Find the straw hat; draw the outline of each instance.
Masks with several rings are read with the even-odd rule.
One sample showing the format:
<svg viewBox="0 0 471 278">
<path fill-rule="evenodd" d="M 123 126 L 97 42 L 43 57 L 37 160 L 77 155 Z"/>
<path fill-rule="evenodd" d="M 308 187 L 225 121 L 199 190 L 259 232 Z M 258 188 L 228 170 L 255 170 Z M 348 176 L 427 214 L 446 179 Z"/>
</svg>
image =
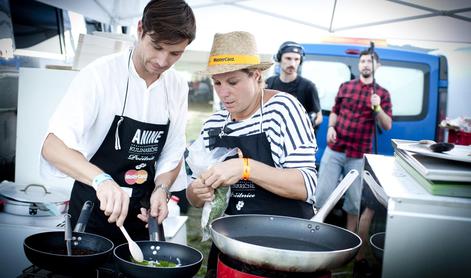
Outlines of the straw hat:
<svg viewBox="0 0 471 278">
<path fill-rule="evenodd" d="M 244 69 L 256 69 L 265 70 L 269 68 L 274 64 L 271 61 L 261 62 L 260 57 L 257 52 L 257 47 L 255 39 L 251 33 L 240 31 L 234 31 L 236 32 L 222 33 L 216 33 L 214 37 L 213 43 L 209 58 L 208 64 L 206 70 L 200 72 L 200 74 L 209 75 L 219 74 Z"/>
</svg>

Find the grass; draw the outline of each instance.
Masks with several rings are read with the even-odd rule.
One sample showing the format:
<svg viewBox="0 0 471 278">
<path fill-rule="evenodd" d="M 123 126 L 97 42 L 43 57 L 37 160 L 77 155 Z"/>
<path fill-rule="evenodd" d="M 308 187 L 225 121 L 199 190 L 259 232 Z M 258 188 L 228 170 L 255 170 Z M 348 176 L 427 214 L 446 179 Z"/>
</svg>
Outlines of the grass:
<svg viewBox="0 0 471 278">
<path fill-rule="evenodd" d="M 208 103 L 189 103 L 189 107 L 186 132 L 187 142 L 189 143 L 196 139 L 198 136 L 205 120 L 209 117 L 212 112 L 212 105 Z"/>
<path fill-rule="evenodd" d="M 188 245 L 195 248 L 203 253 L 204 260 L 200 269 L 196 276 L 198 278 L 203 278 L 206 273 L 207 260 L 211 244 L 210 240 L 203 242 L 201 242 L 202 235 L 200 222 L 202 209 L 196 208 L 190 206 L 187 213 L 188 219 L 187 224 L 187 239 Z M 187 142 L 189 143 L 197 138 L 204 122 L 212 112 L 212 106 L 210 103 L 190 102 L 188 116 L 186 132 Z"/>
<path fill-rule="evenodd" d="M 207 261 L 210 248 L 211 244 L 210 240 L 203 242 L 201 240 L 202 237 L 200 221 L 201 219 L 201 213 L 202 209 L 190 207 L 187 213 L 188 218 L 187 225 L 187 239 L 188 245 L 202 252 L 204 257 L 202 265 L 196 276 L 198 278 L 203 278 L 206 273 Z"/>
</svg>

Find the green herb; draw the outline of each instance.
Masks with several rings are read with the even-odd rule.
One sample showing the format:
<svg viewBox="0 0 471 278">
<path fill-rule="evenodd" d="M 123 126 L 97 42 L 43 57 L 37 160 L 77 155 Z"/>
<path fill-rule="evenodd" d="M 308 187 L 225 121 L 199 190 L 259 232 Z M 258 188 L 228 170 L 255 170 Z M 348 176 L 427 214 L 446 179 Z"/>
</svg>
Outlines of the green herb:
<svg viewBox="0 0 471 278">
<path fill-rule="evenodd" d="M 206 240 L 210 238 L 210 230 L 209 226 L 213 220 L 214 220 L 222 216 L 223 216 L 228 204 L 228 192 L 230 187 L 228 186 L 222 186 L 217 188 L 214 192 L 215 196 L 213 200 L 212 202 L 211 200 L 210 210 L 208 220 L 203 227 L 203 240 Z"/>
<path fill-rule="evenodd" d="M 145 266 L 155 267 L 172 268 L 177 267 L 177 264 L 172 262 L 163 260 L 155 261 L 150 261 L 144 260 L 141 262 L 135 261 L 131 256 L 131 261 L 134 263 Z"/>
<path fill-rule="evenodd" d="M 210 214 L 208 223 L 209 223 L 213 222 L 211 221 L 222 216 L 227 207 L 227 192 L 229 188 L 228 186 L 224 186 L 216 189 L 214 193 L 215 197 L 211 204 L 211 212 Z"/>
</svg>

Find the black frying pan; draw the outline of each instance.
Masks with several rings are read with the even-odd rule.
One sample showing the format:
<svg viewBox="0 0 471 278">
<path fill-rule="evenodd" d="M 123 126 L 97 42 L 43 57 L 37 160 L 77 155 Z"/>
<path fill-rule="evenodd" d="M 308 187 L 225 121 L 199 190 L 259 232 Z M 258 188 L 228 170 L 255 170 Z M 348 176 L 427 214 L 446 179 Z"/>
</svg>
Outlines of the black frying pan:
<svg viewBox="0 0 471 278">
<path fill-rule="evenodd" d="M 359 174 L 353 169 L 342 181 L 333 192 L 325 204 L 314 218 L 310 220 L 291 217 L 268 215 L 239 215 L 222 217 L 213 221 L 210 226 L 212 241 L 220 251 L 230 257 L 251 265 L 267 269 L 290 272 L 313 272 L 332 269 L 343 265 L 350 261 L 356 254 L 362 242 L 359 236 L 347 230 L 333 225 L 322 223 L 328 213 Z"/>
<path fill-rule="evenodd" d="M 175 243 L 165 242 L 165 237 L 163 231 L 163 227 L 161 223 L 157 229 L 156 221 L 153 217 L 149 223 L 149 232 L 151 241 L 136 241 L 143 253 L 145 260 L 149 261 L 162 260 L 174 263 L 180 266 L 167 268 L 141 265 L 131 261 L 131 256 L 129 250 L 128 243 L 121 244 L 114 249 L 114 257 L 120 271 L 126 275 L 131 277 L 142 278 L 153 278 L 157 277 L 161 278 L 174 277 L 193 277 L 201 267 L 203 256 L 201 252 L 191 247 Z M 155 240 L 157 235 L 159 241 Z"/>
<path fill-rule="evenodd" d="M 384 248 L 385 236 L 385 232 L 380 232 L 372 235 L 370 239 L 370 244 L 372 248 L 373 254 L 379 261 L 382 261 Z"/>
<path fill-rule="evenodd" d="M 34 234 L 26 238 L 23 245 L 26 256 L 34 265 L 39 267 L 56 273 L 68 275 L 75 275 L 91 273 L 98 267 L 106 262 L 109 257 L 114 246 L 110 240 L 104 237 L 93 234 L 74 231 L 72 234 L 72 255 L 68 257 L 67 252 L 66 243 L 64 239 L 64 232 L 60 231 L 48 232 Z M 78 221 L 81 230 L 85 228 L 91 208 L 90 203 L 88 200 L 84 205 Z"/>
</svg>

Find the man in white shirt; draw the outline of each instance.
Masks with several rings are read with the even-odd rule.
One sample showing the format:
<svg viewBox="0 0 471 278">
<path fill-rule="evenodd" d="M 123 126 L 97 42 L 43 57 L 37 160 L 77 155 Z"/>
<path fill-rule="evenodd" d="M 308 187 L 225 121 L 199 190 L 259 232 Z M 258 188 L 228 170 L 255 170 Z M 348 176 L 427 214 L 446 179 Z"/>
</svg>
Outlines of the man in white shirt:
<svg viewBox="0 0 471 278">
<path fill-rule="evenodd" d="M 132 50 L 99 58 L 78 73 L 50 121 L 48 131 L 42 148 L 41 167 L 42 174 L 58 173 L 68 175 L 76 180 L 73 187 L 69 207 L 72 225 L 76 225 L 83 203 L 89 199 L 97 203 L 87 226 L 87 232 L 103 235 L 118 244 L 125 241 L 118 228 L 124 224 L 133 238 L 145 240 L 148 234 L 145 225 L 148 214 L 146 207 L 150 206 L 150 216 L 156 217 L 160 224 L 168 214 L 167 201 L 168 193 L 181 168 L 183 154 L 186 144 L 185 134 L 188 88 L 187 82 L 170 67 L 176 63 L 195 36 L 196 29 L 194 13 L 184 0 L 156 0 L 148 3 L 138 24 L 138 41 Z"/>
</svg>

